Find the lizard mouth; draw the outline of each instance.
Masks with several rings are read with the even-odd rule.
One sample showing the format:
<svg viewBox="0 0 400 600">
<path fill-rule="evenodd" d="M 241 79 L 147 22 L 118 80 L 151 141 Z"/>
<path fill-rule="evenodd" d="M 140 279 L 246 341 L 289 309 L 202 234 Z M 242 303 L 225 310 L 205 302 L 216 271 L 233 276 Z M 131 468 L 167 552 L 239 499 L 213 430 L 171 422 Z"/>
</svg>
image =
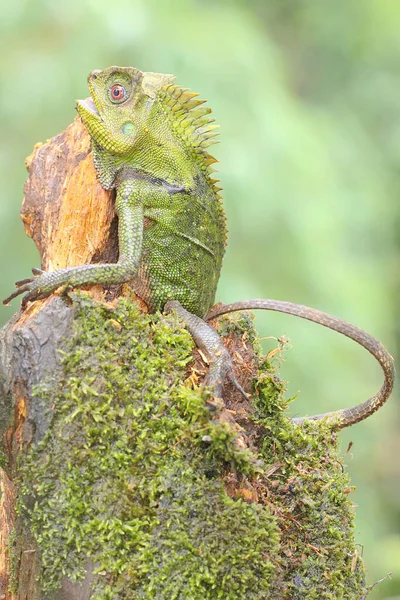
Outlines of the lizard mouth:
<svg viewBox="0 0 400 600">
<path fill-rule="evenodd" d="M 92 98 L 90 97 L 87 98 L 83 100 L 77 100 L 77 102 L 78 106 L 82 107 L 94 115 L 98 116 L 99 117 L 100 116 L 97 108 Z"/>
</svg>

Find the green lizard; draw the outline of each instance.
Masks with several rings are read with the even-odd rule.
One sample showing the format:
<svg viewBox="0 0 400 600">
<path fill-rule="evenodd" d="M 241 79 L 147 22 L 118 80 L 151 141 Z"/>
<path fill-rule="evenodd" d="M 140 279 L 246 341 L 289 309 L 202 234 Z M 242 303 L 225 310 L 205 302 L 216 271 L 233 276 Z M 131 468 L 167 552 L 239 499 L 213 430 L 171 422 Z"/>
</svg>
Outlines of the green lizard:
<svg viewBox="0 0 400 600">
<path fill-rule="evenodd" d="M 92 98 L 77 101 L 77 109 L 91 137 L 93 157 L 99 181 L 105 189 L 116 188 L 116 209 L 119 220 L 119 261 L 114 264 L 91 264 L 49 272 L 33 269 L 34 277 L 16 283 L 17 289 L 4 303 L 25 292 L 22 304 L 48 296 L 59 287 L 76 287 L 94 284 L 112 284 L 131 281 L 136 294 L 145 301 L 150 310 L 176 311 L 209 361 L 210 367 L 205 383 L 212 388 L 215 396 L 221 397 L 223 383 L 228 378 L 244 394 L 234 375 L 230 356 L 216 332 L 206 321 L 233 310 L 264 309 L 289 313 L 315 322 L 346 335 L 367 349 L 380 363 L 385 375 L 384 385 L 375 396 L 355 407 L 312 417 L 334 416 L 339 418 L 339 427 L 344 427 L 362 420 L 377 410 L 389 398 L 394 382 L 393 359 L 379 342 L 363 331 L 339 319 L 307 307 L 273 300 L 253 300 L 215 308 L 209 312 L 213 304 L 226 243 L 226 224 L 220 189 L 212 176 L 214 157 L 207 151 L 217 134 L 210 108 L 203 107 L 198 95 L 176 85 L 172 75 L 145 73 L 133 67 L 111 67 L 102 71 L 92 71 L 87 79 Z"/>
</svg>

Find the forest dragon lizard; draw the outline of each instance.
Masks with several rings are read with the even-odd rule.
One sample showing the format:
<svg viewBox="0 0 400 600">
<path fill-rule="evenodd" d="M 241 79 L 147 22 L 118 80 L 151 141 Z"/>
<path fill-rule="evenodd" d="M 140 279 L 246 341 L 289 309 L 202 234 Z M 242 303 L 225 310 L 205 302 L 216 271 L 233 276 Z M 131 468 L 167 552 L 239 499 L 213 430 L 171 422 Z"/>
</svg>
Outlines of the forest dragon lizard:
<svg viewBox="0 0 400 600">
<path fill-rule="evenodd" d="M 209 371 L 205 382 L 217 397 L 221 397 L 223 381 L 228 378 L 243 393 L 234 375 L 230 356 L 216 332 L 206 321 L 232 311 L 254 309 L 272 310 L 295 315 L 320 324 L 347 336 L 363 346 L 377 359 L 383 370 L 385 378 L 383 386 L 373 397 L 354 407 L 310 417 L 314 419 L 332 415 L 339 427 L 346 427 L 364 419 L 377 410 L 388 398 L 393 388 L 394 366 L 392 357 L 376 339 L 347 322 L 305 306 L 273 300 L 251 300 L 212 308 L 226 243 L 226 224 L 220 189 L 212 176 L 214 157 L 206 150 L 215 140 L 217 127 L 210 116 L 211 109 L 203 107 L 198 95 L 174 83 L 174 76 L 154 73 L 146 73 L 132 67 L 112 67 L 90 72 L 88 79 L 91 98 L 77 101 L 77 110 L 90 134 L 94 163 L 99 181 L 105 189 L 116 188 L 116 211 L 118 215 L 119 259 L 116 264 L 90 264 L 49 272 L 33 269 L 34 277 L 16 283 L 17 289 L 4 303 L 25 292 L 22 304 L 48 296 L 59 287 L 76 287 L 97 284 L 112 284 L 132 281 L 135 293 L 145 301 L 151 311 L 161 310 L 176 311 L 200 348 L 209 360 Z"/>
</svg>

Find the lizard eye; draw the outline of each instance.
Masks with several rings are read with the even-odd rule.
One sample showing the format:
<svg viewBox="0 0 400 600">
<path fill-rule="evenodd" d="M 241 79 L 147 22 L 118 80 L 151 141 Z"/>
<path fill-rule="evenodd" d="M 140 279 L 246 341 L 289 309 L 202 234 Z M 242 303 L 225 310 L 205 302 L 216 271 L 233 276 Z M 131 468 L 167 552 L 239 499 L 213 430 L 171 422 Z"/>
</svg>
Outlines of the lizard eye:
<svg viewBox="0 0 400 600">
<path fill-rule="evenodd" d="M 119 103 L 123 102 L 126 98 L 127 94 L 126 88 L 119 84 L 114 84 L 110 89 L 110 98 L 113 103 Z"/>
</svg>

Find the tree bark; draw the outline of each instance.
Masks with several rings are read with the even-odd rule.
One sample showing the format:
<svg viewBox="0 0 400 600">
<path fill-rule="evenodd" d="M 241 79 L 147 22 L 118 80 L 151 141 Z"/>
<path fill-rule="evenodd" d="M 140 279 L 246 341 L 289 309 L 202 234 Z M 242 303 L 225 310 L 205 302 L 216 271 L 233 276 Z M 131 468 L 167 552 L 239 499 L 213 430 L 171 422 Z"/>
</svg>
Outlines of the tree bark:
<svg viewBox="0 0 400 600">
<path fill-rule="evenodd" d="M 90 139 L 78 116 L 65 131 L 43 144 L 38 144 L 26 161 L 29 177 L 25 185 L 21 216 L 26 232 L 34 241 L 39 251 L 42 270 L 54 270 L 102 260 L 113 262 L 118 258 L 116 231 L 117 226 L 112 193 L 103 189 L 97 180 L 90 149 Z M 52 297 L 29 305 L 25 312 L 17 314 L 3 329 L 1 337 L 0 378 L 2 401 L 0 405 L 0 431 L 4 440 L 6 467 L 1 479 L 2 493 L 0 533 L 0 598 L 28 600 L 37 596 L 35 580 L 37 575 L 36 549 L 31 547 L 31 541 L 25 540 L 20 551 L 21 559 L 16 576 L 19 581 L 19 596 L 9 592 L 10 564 L 7 541 L 16 521 L 15 508 L 16 492 L 12 477 L 15 473 L 18 454 L 41 440 L 47 431 L 52 408 L 33 398 L 32 391 L 35 385 L 59 369 L 59 350 L 63 339 L 72 333 L 73 310 L 60 299 Z M 103 297 L 103 291 L 98 285 L 89 292 L 96 298 Z"/>
</svg>

